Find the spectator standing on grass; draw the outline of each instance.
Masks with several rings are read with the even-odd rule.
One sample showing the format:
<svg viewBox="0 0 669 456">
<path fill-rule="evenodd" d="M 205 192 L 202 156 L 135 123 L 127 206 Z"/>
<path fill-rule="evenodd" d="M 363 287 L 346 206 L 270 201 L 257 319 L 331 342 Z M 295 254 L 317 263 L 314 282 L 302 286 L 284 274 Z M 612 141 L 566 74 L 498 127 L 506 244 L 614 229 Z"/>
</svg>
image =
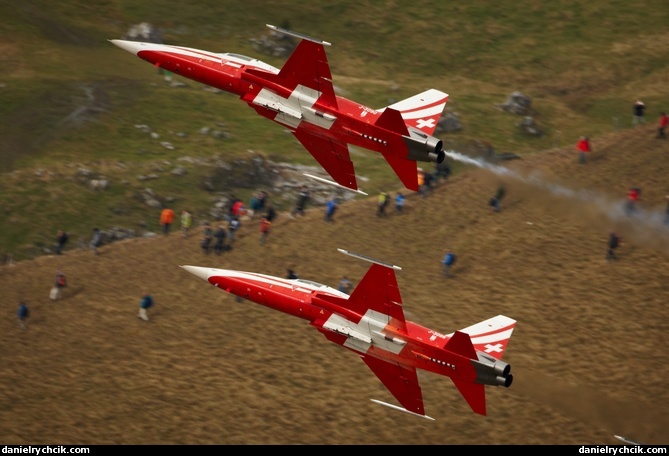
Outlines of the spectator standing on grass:
<svg viewBox="0 0 669 456">
<path fill-rule="evenodd" d="M 287 279 L 298 279 L 299 277 L 295 272 L 294 270 L 289 268 L 288 270 L 287 268 Z"/>
<path fill-rule="evenodd" d="M 183 238 L 187 238 L 189 232 L 192 225 L 192 214 L 187 210 L 183 210 L 181 214 L 180 220 L 181 224 L 181 229 L 183 236 Z"/>
<path fill-rule="evenodd" d="M 233 216 L 233 218 L 229 221 L 228 226 L 228 234 L 230 246 L 234 243 L 235 238 L 235 234 L 239 229 L 241 226 L 241 224 L 238 217 L 237 216 Z"/>
<path fill-rule="evenodd" d="M 395 198 L 395 202 L 396 212 L 399 214 L 403 212 L 405 198 L 402 192 L 398 192 Z"/>
<path fill-rule="evenodd" d="M 418 191 L 421 196 L 425 197 L 425 173 L 423 169 L 419 167 L 417 169 L 417 177 Z"/>
<path fill-rule="evenodd" d="M 231 220 L 236 218 L 238 219 L 247 213 L 246 208 L 243 202 L 239 199 L 234 199 L 233 203 L 232 204 L 230 212 Z"/>
<path fill-rule="evenodd" d="M 209 254 L 213 237 L 213 231 L 209 222 L 206 222 L 203 227 L 203 237 L 200 244 L 202 250 L 205 254 Z"/>
<path fill-rule="evenodd" d="M 645 104 L 641 100 L 637 100 L 633 106 L 633 116 L 632 125 L 634 126 L 645 123 Z"/>
<path fill-rule="evenodd" d="M 67 281 L 65 275 L 61 271 L 57 271 L 55 277 L 53 286 L 50 293 L 50 299 L 55 301 L 62 297 L 63 290 L 67 285 Z"/>
<path fill-rule="evenodd" d="M 635 214 L 639 197 L 640 197 L 641 189 L 636 187 L 629 189 L 627 201 L 625 208 L 625 211 L 628 216 L 631 216 Z"/>
<path fill-rule="evenodd" d="M 102 235 L 101 231 L 97 228 L 94 228 L 90 243 L 91 250 L 92 250 L 95 255 L 98 255 L 98 248 L 101 244 L 102 240 Z"/>
<path fill-rule="evenodd" d="M 456 258 L 455 254 L 449 249 L 446 249 L 444 257 L 441 262 L 442 264 L 442 273 L 444 277 L 451 277 L 451 267 L 455 264 Z"/>
<path fill-rule="evenodd" d="M 268 197 L 267 192 L 263 191 L 259 191 L 254 194 L 250 201 L 250 208 L 252 211 L 252 215 L 251 213 L 252 218 L 261 213 L 265 207 Z"/>
<path fill-rule="evenodd" d="M 345 274 L 340 281 L 338 285 L 338 291 L 345 293 L 350 295 L 350 294 L 353 289 L 353 284 L 350 280 Z"/>
<path fill-rule="evenodd" d="M 333 220 L 334 222 L 333 217 L 337 209 L 337 206 L 335 198 L 332 195 L 327 201 L 326 203 L 325 216 L 324 220 L 327 222 L 332 222 Z"/>
<path fill-rule="evenodd" d="M 273 206 L 272 204 L 268 205 L 266 213 L 266 217 L 268 221 L 273 222 L 277 215 L 277 214 Z"/>
<path fill-rule="evenodd" d="M 437 183 L 442 179 L 446 180 L 449 176 L 451 174 L 451 170 L 450 166 L 444 161 L 441 163 L 436 164 L 435 169 L 435 178 L 436 182 L 434 183 Z"/>
<path fill-rule="evenodd" d="M 25 303 L 25 302 L 21 301 L 19 305 L 17 313 L 19 324 L 22 330 L 27 331 L 28 329 L 27 324 L 27 320 L 29 316 L 30 312 L 29 309 Z"/>
<path fill-rule="evenodd" d="M 174 221 L 175 213 L 171 208 L 166 207 L 161 211 L 160 222 L 164 234 L 167 235 L 169 234 L 171 226 Z"/>
<path fill-rule="evenodd" d="M 305 212 L 306 204 L 309 198 L 309 191 L 306 185 L 302 185 L 299 191 L 295 207 L 292 212 L 292 216 L 300 215 L 304 216 Z"/>
<path fill-rule="evenodd" d="M 586 157 L 591 151 L 591 147 L 588 136 L 581 136 L 579 140 L 576 145 L 576 148 L 578 152 L 578 163 L 582 164 L 586 163 Z"/>
<path fill-rule="evenodd" d="M 620 246 L 621 242 L 621 238 L 615 232 L 611 232 L 608 239 L 607 246 L 607 251 L 606 260 L 615 260 L 618 258 L 615 254 L 615 250 Z"/>
<path fill-rule="evenodd" d="M 220 256 L 223 251 L 224 251 L 225 247 L 225 240 L 227 236 L 227 230 L 223 225 L 219 225 L 218 229 L 214 232 L 213 236 L 215 240 L 214 244 L 213 249 L 216 255 Z"/>
<path fill-rule="evenodd" d="M 489 203 L 491 207 L 492 205 L 493 211 L 498 212 L 501 208 L 501 201 L 505 195 L 506 191 L 505 187 L 502 183 L 498 188 L 495 194 L 491 199 Z"/>
<path fill-rule="evenodd" d="M 146 291 L 140 301 L 138 317 L 145 321 L 149 321 L 148 315 L 147 313 L 148 309 L 152 307 L 154 303 L 152 296 Z"/>
<path fill-rule="evenodd" d="M 63 230 L 58 230 L 57 233 L 57 238 L 56 253 L 57 255 L 61 255 L 65 245 L 67 242 L 69 237 L 67 233 Z"/>
<path fill-rule="evenodd" d="M 260 220 L 260 245 L 264 245 L 269 234 L 271 226 L 271 222 L 265 217 L 263 216 Z"/>
<path fill-rule="evenodd" d="M 666 129 L 669 122 L 669 117 L 665 112 L 661 112 L 660 115 L 659 123 L 658 128 L 657 138 L 666 139 Z"/>
<path fill-rule="evenodd" d="M 379 194 L 377 202 L 377 216 L 381 217 L 385 217 L 386 215 L 386 208 L 388 204 L 389 196 L 387 192 L 384 191 Z"/>
</svg>

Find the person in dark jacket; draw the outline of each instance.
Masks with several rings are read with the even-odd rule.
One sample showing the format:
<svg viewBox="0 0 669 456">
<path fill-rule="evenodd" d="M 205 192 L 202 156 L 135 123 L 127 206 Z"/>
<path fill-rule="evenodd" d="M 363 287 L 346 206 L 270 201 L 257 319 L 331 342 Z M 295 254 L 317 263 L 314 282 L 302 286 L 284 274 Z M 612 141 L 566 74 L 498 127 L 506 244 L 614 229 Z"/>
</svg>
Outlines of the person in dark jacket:
<svg viewBox="0 0 669 456">
<path fill-rule="evenodd" d="M 300 188 L 296 204 L 291 214 L 294 218 L 297 215 L 305 216 L 305 210 L 307 202 L 309 199 L 309 191 L 306 185 L 302 185 Z"/>
<path fill-rule="evenodd" d="M 147 291 L 143 296 L 140 302 L 138 317 L 146 321 L 150 321 L 147 314 L 147 310 L 152 307 L 154 303 L 151 295 Z"/>
<path fill-rule="evenodd" d="M 57 240 L 56 253 L 57 255 L 61 255 L 62 251 L 63 251 L 64 247 L 68 240 L 68 235 L 65 231 L 61 230 L 58 230 L 57 235 Z"/>
<path fill-rule="evenodd" d="M 621 243 L 621 237 L 614 232 L 610 232 L 607 247 L 607 251 L 606 260 L 615 260 L 618 258 L 615 254 L 615 250 L 619 247 Z"/>
<path fill-rule="evenodd" d="M 203 226 L 203 237 L 200 244 L 202 250 L 205 254 L 209 254 L 211 247 L 211 243 L 213 239 L 213 231 L 209 223 L 205 222 Z"/>
<path fill-rule="evenodd" d="M 98 248 L 102 243 L 102 235 L 101 231 L 97 228 L 94 228 L 93 231 L 92 237 L 90 242 L 90 246 L 93 251 L 94 255 L 98 255 Z"/>
<path fill-rule="evenodd" d="M 641 100 L 637 100 L 634 104 L 633 109 L 633 116 L 632 125 L 634 126 L 645 123 L 645 104 Z"/>
<path fill-rule="evenodd" d="M 30 313 L 29 309 L 25 303 L 25 302 L 21 301 L 18 308 L 17 314 L 20 327 L 25 331 L 27 331 L 27 325 L 26 321 L 28 318 Z"/>
<path fill-rule="evenodd" d="M 506 191 L 504 185 L 500 185 L 497 190 L 495 194 L 491 199 L 489 203 L 492 207 L 495 212 L 499 212 L 501 208 L 501 201 L 505 195 Z"/>
<path fill-rule="evenodd" d="M 225 240 L 227 236 L 227 231 L 224 225 L 219 225 L 218 229 L 215 231 L 214 236 L 215 241 L 213 249 L 216 255 L 220 255 L 224 251 L 225 247 Z"/>
<path fill-rule="evenodd" d="M 269 222 L 273 222 L 277 215 L 277 214 L 273 206 L 271 205 L 270 204 L 267 208 L 266 214 L 266 218 Z"/>
</svg>

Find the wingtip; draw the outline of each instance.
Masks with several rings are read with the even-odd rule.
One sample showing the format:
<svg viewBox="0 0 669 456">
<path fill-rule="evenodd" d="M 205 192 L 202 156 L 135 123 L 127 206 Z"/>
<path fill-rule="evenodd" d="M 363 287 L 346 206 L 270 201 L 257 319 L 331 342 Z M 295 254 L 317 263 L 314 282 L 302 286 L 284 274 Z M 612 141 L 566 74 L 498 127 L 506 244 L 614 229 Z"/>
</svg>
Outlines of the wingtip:
<svg viewBox="0 0 669 456">
<path fill-rule="evenodd" d="M 400 411 L 422 418 L 434 421 L 436 420 L 434 418 L 424 414 L 421 414 L 410 411 L 405 408 L 401 407 L 378 400 L 374 399 L 369 399 L 373 402 L 380 405 L 396 410 Z"/>
</svg>

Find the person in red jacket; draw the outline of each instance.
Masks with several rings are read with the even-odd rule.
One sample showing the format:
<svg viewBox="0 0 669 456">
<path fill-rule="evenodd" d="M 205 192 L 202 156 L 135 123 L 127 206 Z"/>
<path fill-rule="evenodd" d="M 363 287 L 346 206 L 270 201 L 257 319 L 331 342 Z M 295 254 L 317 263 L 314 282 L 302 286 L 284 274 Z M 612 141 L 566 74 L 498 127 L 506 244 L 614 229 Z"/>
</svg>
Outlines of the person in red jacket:
<svg viewBox="0 0 669 456">
<path fill-rule="evenodd" d="M 641 190 L 635 187 L 629 190 L 628 194 L 628 198 L 626 208 L 626 214 L 629 216 L 633 215 L 636 211 L 637 202 L 639 198 Z"/>
<path fill-rule="evenodd" d="M 661 112 L 660 115 L 658 130 L 657 138 L 667 139 L 666 138 L 666 129 L 667 125 L 669 122 L 669 117 L 665 112 Z"/>
<path fill-rule="evenodd" d="M 578 163 L 586 163 L 586 154 L 591 153 L 591 148 L 589 140 L 587 136 L 581 136 L 576 146 L 579 156 Z"/>
</svg>

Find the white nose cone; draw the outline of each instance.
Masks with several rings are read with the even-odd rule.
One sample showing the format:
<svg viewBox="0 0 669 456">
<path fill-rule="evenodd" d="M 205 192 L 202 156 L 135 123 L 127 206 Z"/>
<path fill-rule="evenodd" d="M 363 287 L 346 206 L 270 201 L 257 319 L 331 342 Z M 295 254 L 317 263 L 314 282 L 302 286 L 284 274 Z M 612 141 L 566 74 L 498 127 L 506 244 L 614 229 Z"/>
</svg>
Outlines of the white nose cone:
<svg viewBox="0 0 669 456">
<path fill-rule="evenodd" d="M 131 53 L 137 55 L 139 51 L 140 51 L 146 47 L 146 44 L 144 43 L 133 41 L 115 39 L 109 40 L 111 43 L 126 51 Z"/>
<path fill-rule="evenodd" d="M 210 276 L 211 269 L 209 268 L 193 266 L 187 265 L 179 266 L 184 269 L 188 272 L 201 279 L 207 281 Z"/>
</svg>

